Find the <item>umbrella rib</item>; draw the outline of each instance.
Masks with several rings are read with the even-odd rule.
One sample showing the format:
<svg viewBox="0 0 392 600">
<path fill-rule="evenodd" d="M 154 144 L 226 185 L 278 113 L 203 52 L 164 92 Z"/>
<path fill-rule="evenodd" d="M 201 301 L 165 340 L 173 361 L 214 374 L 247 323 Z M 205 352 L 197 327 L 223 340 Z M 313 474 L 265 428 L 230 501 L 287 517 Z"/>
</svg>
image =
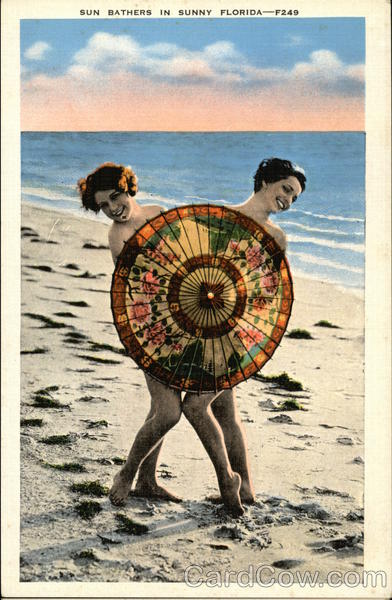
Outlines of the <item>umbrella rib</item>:
<svg viewBox="0 0 392 600">
<path fill-rule="evenodd" d="M 241 364 L 237 357 L 237 352 L 234 346 L 230 336 L 227 334 L 224 336 L 228 339 L 233 350 L 235 359 L 238 365 L 243 376 L 244 380 L 246 380 L 246 377 L 241 365 Z"/>
<path fill-rule="evenodd" d="M 259 331 L 261 331 L 265 336 L 266 337 L 271 340 L 274 341 L 271 337 L 255 325 L 251 323 L 247 318 L 241 317 L 242 318 L 250 325 Z M 277 328 L 283 331 L 284 334 L 285 329 L 276 324 L 272 324 L 267 320 L 269 319 L 266 319 L 273 328 Z M 255 316 L 245 309 L 243 314 L 246 314 L 253 318 L 255 318 Z M 286 313 L 278 313 L 281 314 L 288 314 Z M 260 316 L 260 320 L 262 320 Z"/>
<path fill-rule="evenodd" d="M 192 308 L 188 308 L 192 305 L 189 305 L 191 304 L 185 305 L 181 303 L 184 308 L 188 310 L 187 315 L 188 317 L 193 319 L 195 322 L 195 316 L 197 315 L 201 315 L 202 313 L 202 309 L 196 306 L 195 308 L 195 306 Z"/>
<path fill-rule="evenodd" d="M 194 352 L 192 359 L 191 363 L 190 361 L 190 366 L 186 379 L 189 379 L 194 365 L 195 364 L 194 362 L 196 354 L 197 348 L 197 343 L 200 339 L 200 335 L 196 337 L 196 342 Z M 184 383 L 181 388 L 181 390 L 182 392 L 185 386 L 185 383 Z"/>
<path fill-rule="evenodd" d="M 222 337 L 219 336 L 219 338 L 221 345 L 224 359 L 226 367 L 226 372 L 229 380 L 230 390 L 233 386 L 231 384 L 229 369 L 223 344 Z M 219 330 L 219 326 L 215 318 L 216 323 L 216 325 L 218 328 Z M 215 312 L 213 309 L 213 316 L 215 317 Z"/>
<path fill-rule="evenodd" d="M 164 213 L 162 211 L 161 214 L 168 226 L 169 226 L 170 230 L 175 238 L 177 242 L 180 246 L 188 262 L 190 259 L 185 250 L 183 246 L 180 241 L 180 238 L 176 236 L 172 228 L 170 223 L 167 220 Z M 201 283 L 201 279 L 200 278 L 199 283 Z M 195 277 L 197 277 L 196 275 L 195 273 Z"/>
<path fill-rule="evenodd" d="M 196 227 L 197 230 L 199 243 L 200 253 L 201 257 L 203 254 L 203 250 L 202 250 L 200 233 L 197 217 L 194 204 L 193 206 L 192 204 L 192 209 L 193 209 Z M 207 281 L 208 281 L 208 277 L 202 260 L 202 267 L 201 267 L 203 271 Z"/>
<path fill-rule="evenodd" d="M 261 265 L 257 265 L 257 266 L 251 268 L 247 270 L 247 272 L 243 274 L 243 276 L 244 278 L 251 274 L 252 273 L 260 269 Z M 269 276 L 274 273 L 278 275 L 279 276 L 281 272 L 279 270 L 273 269 L 272 270 L 268 270 L 270 271 L 266 273 L 263 272 L 264 275 Z M 271 287 L 269 286 L 262 286 L 265 287 Z M 270 269 L 268 266 L 266 267 L 269 269 Z M 262 273 L 262 271 L 258 271 L 261 273 Z"/>
<path fill-rule="evenodd" d="M 171 276 L 170 278 L 164 274 L 159 274 L 157 275 L 158 279 L 164 278 L 169 284 L 171 280 L 178 270 L 173 272 L 173 271 L 168 270 L 164 265 L 162 265 L 158 262 L 152 258 L 148 256 L 149 261 L 150 260 L 159 266 L 159 267 L 163 267 Z M 184 281 L 180 284 L 190 289 L 195 289 L 190 286 L 190 285 L 188 281 Z M 122 278 L 129 281 L 129 276 Z M 139 269 L 141 269 L 141 267 L 137 265 L 132 265 L 135 266 Z"/>
<path fill-rule="evenodd" d="M 242 340 L 239 336 L 237 336 L 241 343 L 243 347 L 259 371 L 259 368 L 257 364 L 254 360 L 248 349 L 246 347 Z M 242 329 L 245 333 L 248 333 L 241 324 L 237 320 L 237 326 Z M 228 337 L 230 341 L 231 343 L 231 341 L 228 334 L 226 334 L 226 337 Z"/>
<path fill-rule="evenodd" d="M 269 336 L 259 329 L 256 330 L 259 331 L 264 334 L 264 336 L 278 345 L 278 343 Z M 255 326 L 246 319 L 247 318 L 241 317 L 245 322 L 253 328 L 255 328 Z M 248 333 L 246 329 L 238 322 L 237 321 L 237 325 L 246 333 Z M 265 349 L 261 348 L 269 357 L 270 358 L 272 357 Z M 259 343 L 255 343 L 255 345 L 260 345 Z M 252 357 L 253 363 L 254 361 Z"/>
<path fill-rule="evenodd" d="M 203 349 L 202 359 L 201 364 L 201 373 L 200 378 L 199 393 L 201 392 L 202 388 L 203 381 L 203 377 L 204 373 L 206 370 L 204 367 L 204 363 L 205 355 L 206 350 L 207 340 L 204 340 Z"/>
<path fill-rule="evenodd" d="M 207 344 L 207 340 L 206 339 L 203 348 L 202 367 L 202 371 L 200 383 L 199 388 L 199 393 L 201 392 L 202 388 L 203 381 L 204 365 L 205 353 Z M 209 311 L 207 311 L 206 320 L 207 326 L 208 328 L 209 322 Z M 214 364 L 214 385 L 215 391 L 216 389 L 215 367 L 215 365 Z M 214 359 L 214 346 L 213 348 L 213 361 Z M 212 345 L 213 347 L 213 343 L 212 341 Z"/>
<path fill-rule="evenodd" d="M 215 394 L 218 390 L 217 389 L 217 381 L 216 370 L 215 351 L 215 347 L 214 338 L 212 338 L 212 345 L 213 363 L 213 368 L 214 380 Z"/>
<path fill-rule="evenodd" d="M 139 252 L 138 255 L 142 254 L 141 255 L 151 261 L 157 265 L 161 268 L 162 268 L 172 276 L 174 275 L 176 271 L 172 271 L 169 269 L 163 264 L 158 261 L 154 258 L 147 254 L 147 249 L 143 247 L 141 247 Z M 116 277 L 127 280 L 129 277 L 129 275 L 124 276 L 120 276 L 117 272 Z M 133 265 L 129 268 L 131 268 L 135 267 L 140 269 L 141 267 L 135 263 L 133 263 Z M 162 273 L 162 277 L 164 276 Z M 172 264 L 174 263 L 169 263 Z"/>
<path fill-rule="evenodd" d="M 153 359 L 153 358 L 158 351 L 166 344 L 166 340 L 159 346 L 157 346 L 152 354 L 148 354 L 146 351 L 145 354 L 149 359 Z M 174 351 L 174 348 L 171 348 L 169 355 L 167 356 L 163 365 L 161 365 L 163 369 L 171 355 Z M 132 334 L 129 335 L 124 337 L 123 340 L 124 340 L 128 339 L 131 335 Z M 181 341 L 185 336 L 187 334 L 182 334 L 181 339 L 180 337 Z M 160 332 L 154 335 L 156 336 L 151 336 L 153 340 Z M 133 333 L 132 331 L 133 335 L 135 335 L 134 331 Z M 139 345 L 141 348 L 140 344 L 139 342 Z"/>
<path fill-rule="evenodd" d="M 229 244 L 234 231 L 238 224 L 236 220 L 234 220 L 233 223 L 230 233 L 228 237 L 228 241 L 224 250 L 223 258 L 225 255 L 226 249 L 228 245 Z M 214 284 L 219 283 L 219 274 L 220 272 L 217 268 L 217 277 L 213 281 Z M 218 252 L 218 250 L 215 255 L 215 259 L 217 258 Z M 217 246 L 216 251 L 218 248 L 218 243 Z M 220 237 L 220 235 L 218 238 L 219 241 Z M 221 229 L 219 232 L 220 233 Z"/>
<path fill-rule="evenodd" d="M 207 214 L 208 224 L 207 241 L 207 245 L 208 249 L 207 253 L 210 258 L 210 235 L 211 231 L 210 226 L 211 228 L 210 221 L 210 206 L 211 205 L 207 204 Z M 211 266 L 210 263 L 207 267 L 208 279 L 209 284 L 211 280 Z"/>
<path fill-rule="evenodd" d="M 233 247 L 230 254 L 226 256 L 226 252 L 228 245 L 227 245 L 225 249 L 223 254 L 223 258 L 228 261 L 230 261 L 232 260 L 235 250 Z M 239 244 L 244 240 L 244 236 L 249 233 L 247 230 L 240 228 L 240 230 L 242 230 L 241 238 L 238 241 L 236 240 L 238 243 Z M 218 279 L 217 283 L 220 283 L 220 280 Z"/>
<path fill-rule="evenodd" d="M 161 366 L 162 368 L 166 368 L 166 365 L 168 361 L 174 352 L 174 348 L 172 347 L 169 353 L 166 357 L 163 364 Z M 181 343 L 182 340 L 187 337 L 187 334 L 184 332 L 181 337 L 177 342 L 177 343 Z"/>
<path fill-rule="evenodd" d="M 168 242 L 161 234 L 159 230 L 155 229 L 156 228 L 152 225 L 152 221 L 149 221 L 149 225 L 151 226 L 154 231 L 161 239 L 167 246 L 169 249 L 179 261 L 181 267 L 185 267 L 183 262 L 177 255 L 173 250 L 173 249 Z M 184 275 L 186 275 L 188 270 L 184 269 L 185 271 Z M 147 239 L 144 237 L 143 235 L 144 239 Z"/>
<path fill-rule="evenodd" d="M 191 243 L 188 233 L 185 226 L 183 226 L 183 229 L 185 233 L 186 237 L 188 241 L 189 246 L 193 256 L 194 256 L 195 258 L 196 254 Z M 179 219 L 181 222 L 182 224 L 182 218 L 179 212 L 178 206 L 177 208 L 176 206 L 176 211 Z M 195 275 L 200 284 L 202 282 L 201 278 L 200 278 Z"/>
<path fill-rule="evenodd" d="M 186 351 L 190 344 L 193 338 L 189 337 L 188 343 L 183 351 L 180 359 L 177 364 L 175 369 L 171 375 L 168 385 L 169 385 L 169 387 L 173 380 L 176 375 L 178 369 L 183 360 L 186 353 Z M 164 364 L 166 364 L 167 361 L 166 360 Z M 181 390 L 182 392 L 182 387 Z"/>
<path fill-rule="evenodd" d="M 216 261 L 218 251 L 222 228 L 222 221 L 223 217 L 224 209 L 221 209 L 220 220 L 218 232 L 218 237 L 216 243 L 214 258 Z"/>
<path fill-rule="evenodd" d="M 147 329 L 161 322 L 170 316 L 172 319 L 174 323 L 175 321 L 168 307 L 164 314 L 168 314 L 161 319 L 154 322 L 145 323 L 143 327 L 139 329 L 138 328 L 138 332 L 142 332 L 142 333 Z M 122 306 L 117 307 L 119 308 L 124 308 L 128 306 L 126 305 Z M 123 338 L 125 339 L 130 336 L 127 336 Z M 131 333 L 135 335 L 135 332 L 131 331 L 133 332 Z M 128 322 L 130 323 L 130 321 L 128 318 Z"/>
<path fill-rule="evenodd" d="M 166 340 L 159 346 L 157 346 L 152 354 L 145 353 L 148 357 L 149 359 L 153 359 L 154 355 L 166 344 Z M 173 352 L 174 352 L 174 348 L 172 347 L 170 351 L 168 356 L 167 356 L 163 365 L 161 365 L 163 369 L 167 361 L 170 357 Z M 158 335 L 157 333 L 152 339 Z M 181 339 L 183 339 L 184 335 L 182 335 Z"/>
</svg>

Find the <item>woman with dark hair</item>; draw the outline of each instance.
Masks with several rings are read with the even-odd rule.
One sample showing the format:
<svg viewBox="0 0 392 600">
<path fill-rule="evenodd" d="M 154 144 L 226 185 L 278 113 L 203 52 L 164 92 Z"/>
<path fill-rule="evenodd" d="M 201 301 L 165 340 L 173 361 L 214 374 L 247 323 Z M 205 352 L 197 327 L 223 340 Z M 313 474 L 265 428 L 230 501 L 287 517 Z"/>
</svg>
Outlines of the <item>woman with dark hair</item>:
<svg viewBox="0 0 392 600">
<path fill-rule="evenodd" d="M 261 224 L 275 239 L 284 252 L 287 245 L 286 236 L 282 229 L 272 222 L 269 217 L 273 214 L 288 210 L 300 194 L 306 189 L 306 177 L 302 168 L 288 160 L 276 158 L 268 158 L 261 162 L 254 176 L 254 193 L 243 203 L 233 207 Z"/>
</svg>

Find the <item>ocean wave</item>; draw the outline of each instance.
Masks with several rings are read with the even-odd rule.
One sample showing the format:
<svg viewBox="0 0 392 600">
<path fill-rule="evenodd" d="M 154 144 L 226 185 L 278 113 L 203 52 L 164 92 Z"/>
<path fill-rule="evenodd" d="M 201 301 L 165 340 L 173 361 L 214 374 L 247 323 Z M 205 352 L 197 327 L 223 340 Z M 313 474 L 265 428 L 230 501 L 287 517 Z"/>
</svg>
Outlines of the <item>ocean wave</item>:
<svg viewBox="0 0 392 600">
<path fill-rule="evenodd" d="M 226 203 L 228 202 L 223 199 L 213 199 L 196 196 L 188 195 L 183 197 L 195 200 L 199 200 L 203 202 L 211 203 L 212 204 L 217 203 L 228 204 Z"/>
<path fill-rule="evenodd" d="M 347 236 L 364 236 L 363 232 L 352 232 L 352 233 L 339 230 L 335 229 L 326 229 L 313 227 L 290 221 L 283 221 L 279 220 L 279 225 L 289 225 L 307 231 L 317 233 L 323 233 L 336 235 Z"/>
<path fill-rule="evenodd" d="M 350 266 L 335 262 L 325 258 L 317 257 L 305 253 L 297 252 L 291 252 L 291 250 L 288 254 L 289 259 L 292 256 L 300 259 L 301 261 L 319 266 L 331 268 L 337 270 L 341 270 L 353 273 L 363 274 L 365 269 L 358 267 Z"/>
<path fill-rule="evenodd" d="M 181 203 L 176 199 L 164 197 L 159 195 L 146 192 L 139 190 L 136 200 L 142 204 L 153 203 L 162 204 L 164 208 L 165 205 L 172 206 L 177 206 Z"/>
<path fill-rule="evenodd" d="M 365 221 L 363 218 L 349 217 L 345 217 L 333 215 L 325 215 L 321 214 L 313 213 L 309 211 L 299 210 L 301 209 L 290 208 L 291 212 L 295 212 L 307 215 L 312 217 L 317 218 L 335 221 L 356 222 L 362 223 Z"/>
<path fill-rule="evenodd" d="M 338 242 L 333 240 L 329 240 L 320 238 L 306 237 L 301 237 L 294 235 L 289 234 L 287 237 L 290 243 L 301 243 L 312 244 L 335 249 L 348 250 L 354 252 L 360 253 L 364 253 L 365 248 L 365 244 L 355 244 L 343 242 Z"/>
<path fill-rule="evenodd" d="M 40 188 L 22 187 L 21 191 L 23 195 L 32 196 L 48 200 L 59 201 L 67 201 L 71 202 L 78 203 L 81 202 L 76 194 L 72 196 L 64 194 L 62 194 L 51 189 L 44 188 Z"/>
<path fill-rule="evenodd" d="M 182 206 L 195 203 L 193 202 L 185 202 L 177 199 L 164 197 L 157 194 L 149 193 L 139 190 L 137 197 L 137 201 L 139 201 L 143 204 L 154 202 L 154 203 L 161 204 L 165 206 Z M 207 202 L 211 204 L 218 203 L 224 203 L 224 200 L 213 200 L 196 196 L 185 196 L 183 197 L 195 200 L 199 200 L 202 202 Z"/>
</svg>

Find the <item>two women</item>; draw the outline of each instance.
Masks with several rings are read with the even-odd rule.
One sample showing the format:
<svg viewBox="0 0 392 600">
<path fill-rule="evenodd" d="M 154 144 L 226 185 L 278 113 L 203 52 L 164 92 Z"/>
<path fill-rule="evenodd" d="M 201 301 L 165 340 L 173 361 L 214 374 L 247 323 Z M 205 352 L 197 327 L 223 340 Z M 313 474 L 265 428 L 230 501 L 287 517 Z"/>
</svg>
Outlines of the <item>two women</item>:
<svg viewBox="0 0 392 600">
<path fill-rule="evenodd" d="M 172 500 L 179 500 L 174 495 L 160 485 L 156 478 L 156 467 L 164 436 L 178 421 L 183 413 L 196 431 L 214 465 L 222 499 L 228 511 L 236 516 L 244 512 L 242 503 L 254 502 L 254 493 L 250 477 L 245 437 L 236 406 L 233 390 L 201 395 L 186 393 L 182 401 L 180 392 L 166 387 L 146 374 L 146 381 L 151 397 L 151 407 L 146 419 L 136 436 L 125 465 L 115 477 L 110 494 L 111 501 L 115 504 L 123 503 L 131 490 L 134 479 L 139 471 L 135 494 Z M 137 177 L 130 168 L 106 162 L 78 183 L 84 208 L 96 211 L 102 210 L 113 221 L 109 234 L 109 245 L 115 262 L 124 244 L 145 221 L 154 217 L 161 211 L 161 207 L 156 205 L 139 206 L 134 198 L 137 191 Z M 261 162 L 254 178 L 254 191 L 244 203 L 234 207 L 261 224 L 275 239 L 284 251 L 286 245 L 286 239 L 283 231 L 269 220 L 269 214 L 287 210 L 305 188 L 306 179 L 302 170 L 286 160 L 271 158 Z"/>
</svg>

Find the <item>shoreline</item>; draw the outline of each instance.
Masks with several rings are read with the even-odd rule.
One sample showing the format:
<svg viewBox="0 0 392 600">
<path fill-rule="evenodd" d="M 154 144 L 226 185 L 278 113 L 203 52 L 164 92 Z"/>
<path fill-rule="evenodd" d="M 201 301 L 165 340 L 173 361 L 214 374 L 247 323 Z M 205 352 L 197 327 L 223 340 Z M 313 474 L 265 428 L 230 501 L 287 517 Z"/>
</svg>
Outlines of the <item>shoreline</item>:
<svg viewBox="0 0 392 600">
<path fill-rule="evenodd" d="M 62 214 L 65 217 L 76 220 L 81 219 L 94 222 L 99 226 L 107 228 L 111 225 L 107 220 L 103 221 L 99 220 L 99 217 L 95 217 L 91 211 L 86 212 L 81 208 L 79 214 L 60 208 L 49 208 L 36 205 L 34 202 L 23 200 L 21 204 L 21 209 L 23 213 L 23 206 L 36 210 L 51 214 L 53 212 Z M 363 301 L 365 296 L 365 289 L 356 287 L 346 287 L 342 284 L 340 282 L 327 280 L 324 282 L 320 282 L 320 280 L 317 276 L 313 276 L 302 271 L 297 271 L 300 273 L 295 275 L 295 280 L 305 280 L 309 282 L 316 282 L 326 284 L 334 287 L 337 291 L 350 294 Z M 290 256 L 290 245 L 288 248 L 288 259 Z M 294 269 L 290 266 L 292 271 Z"/>
</svg>

